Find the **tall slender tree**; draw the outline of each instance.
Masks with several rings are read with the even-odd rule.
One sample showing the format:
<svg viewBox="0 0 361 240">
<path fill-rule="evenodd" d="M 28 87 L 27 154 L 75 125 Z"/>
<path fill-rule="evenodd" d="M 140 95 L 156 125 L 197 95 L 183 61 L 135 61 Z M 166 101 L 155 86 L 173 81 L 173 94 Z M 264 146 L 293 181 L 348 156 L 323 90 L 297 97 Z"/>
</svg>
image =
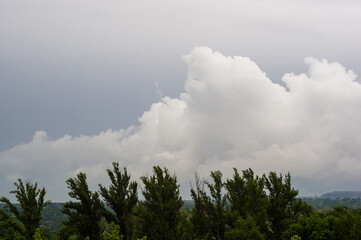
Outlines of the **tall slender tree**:
<svg viewBox="0 0 361 240">
<path fill-rule="evenodd" d="M 113 222 L 120 227 L 120 233 L 125 236 L 127 240 L 131 239 L 132 229 L 132 221 L 131 223 L 134 208 L 138 200 L 137 188 L 138 184 L 134 181 L 130 183 L 130 176 L 127 172 L 126 168 L 123 169 L 123 174 L 119 169 L 119 163 L 113 162 L 113 170 L 107 169 L 108 175 L 111 181 L 111 184 L 108 189 L 100 184 L 99 185 L 100 189 L 100 193 L 107 205 L 113 210 L 112 212 L 106 209 L 104 214 L 108 222 Z"/>
<path fill-rule="evenodd" d="M 179 187 L 176 176 L 169 173 L 168 169 L 163 169 L 156 165 L 153 169 L 153 176 L 148 177 L 144 176 L 140 178 L 144 185 L 142 192 L 145 201 L 141 201 L 139 205 L 139 216 L 141 224 L 141 232 L 142 236 L 147 236 L 151 240 L 174 240 L 179 239 L 178 236 L 177 227 L 181 219 L 180 210 L 183 204 L 182 198 L 180 196 L 179 191 Z"/>
<path fill-rule="evenodd" d="M 96 240 L 100 239 L 102 231 L 101 223 L 102 217 L 102 213 L 104 210 L 104 204 L 100 201 L 98 192 L 91 192 L 88 186 L 85 173 L 80 172 L 75 178 L 69 178 L 66 182 L 68 185 L 69 190 L 70 188 L 69 196 L 77 200 L 76 202 L 70 201 L 65 203 L 62 210 L 63 213 L 69 217 L 64 223 L 63 221 L 64 227 L 62 230 L 60 235 L 62 239 L 68 239 L 69 235 L 73 234 L 78 236 L 78 238 L 84 239 L 89 236 L 89 240 Z"/>
<path fill-rule="evenodd" d="M 192 237 L 195 239 L 206 239 L 211 238 L 211 232 L 212 228 L 211 223 L 211 214 L 208 209 L 208 203 L 210 200 L 208 196 L 205 191 L 205 181 L 200 179 L 197 173 L 195 173 L 195 187 L 191 186 L 191 196 L 194 202 L 194 206 L 193 206 L 190 219 L 193 229 L 194 236 Z"/>
<path fill-rule="evenodd" d="M 14 194 L 20 206 L 19 210 L 14 204 L 10 202 L 8 198 L 4 197 L 0 197 L 0 202 L 5 203 L 6 209 L 14 215 L 24 226 L 25 230 L 21 233 L 25 236 L 27 240 L 32 240 L 32 237 L 39 226 L 42 215 L 42 211 L 44 207 L 50 203 L 50 201 L 44 201 L 44 199 L 46 192 L 45 188 L 39 189 L 36 181 L 33 185 L 30 181 L 25 181 L 25 186 L 21 179 L 17 179 L 19 181 L 14 183 L 16 189 L 10 192 L 10 193 Z M 9 215 L 7 213 L 0 209 L 0 215 L 4 218 L 9 218 Z"/>
<path fill-rule="evenodd" d="M 299 214 L 301 211 L 302 200 L 301 202 L 300 199 L 296 198 L 298 194 L 298 191 L 291 187 L 291 178 L 290 173 L 286 174 L 283 179 L 282 173 L 278 176 L 275 172 L 270 172 L 267 178 L 264 174 L 264 177 L 266 189 L 269 191 L 268 197 L 269 203 L 267 211 L 271 229 L 272 230 L 272 234 L 275 239 L 281 239 L 282 233 L 287 229 L 289 225 L 297 220 Z"/>
<path fill-rule="evenodd" d="M 210 194 L 210 197 L 199 183 L 199 180 L 196 174 L 196 189 L 191 189 L 191 195 L 195 203 L 195 205 L 192 212 L 191 221 L 193 225 L 195 234 L 195 238 L 200 239 L 215 239 L 220 240 L 224 239 L 225 228 L 226 224 L 226 212 L 227 194 L 224 194 L 224 183 L 222 180 L 222 173 L 219 171 L 212 171 L 211 176 L 213 182 L 205 182 Z"/>
<path fill-rule="evenodd" d="M 226 212 L 227 194 L 223 194 L 224 187 L 224 183 L 222 180 L 222 173 L 219 171 L 211 171 L 211 177 L 214 183 L 206 182 L 207 187 L 209 188 L 211 199 L 208 203 L 208 209 L 212 212 L 211 216 L 213 229 L 216 239 L 220 240 L 224 239 L 225 228 L 226 224 L 225 216 Z"/>
</svg>

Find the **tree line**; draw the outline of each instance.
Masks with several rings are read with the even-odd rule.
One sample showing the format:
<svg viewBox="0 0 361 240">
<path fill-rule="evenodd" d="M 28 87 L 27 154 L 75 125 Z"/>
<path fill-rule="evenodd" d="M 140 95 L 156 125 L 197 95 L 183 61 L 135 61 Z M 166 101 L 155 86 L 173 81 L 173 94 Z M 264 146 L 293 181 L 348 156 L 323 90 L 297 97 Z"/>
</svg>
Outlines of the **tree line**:
<svg viewBox="0 0 361 240">
<path fill-rule="evenodd" d="M 211 171 L 209 181 L 201 180 L 196 173 L 191 192 L 191 196 L 194 204 L 191 209 L 181 210 L 184 203 L 180 194 L 176 176 L 170 173 L 168 169 L 154 166 L 152 176 L 141 176 L 142 188 L 141 186 L 142 200 L 138 195 L 138 183 L 132 180 L 126 168 L 120 169 L 118 163 L 113 163 L 113 168 L 106 170 L 110 180 L 110 186 L 99 185 L 99 191 L 91 191 L 88 186 L 86 174 L 81 172 L 66 181 L 71 201 L 64 203 L 62 211 L 67 217 L 60 231 L 51 239 L 67 240 L 71 239 L 106 240 L 174 240 L 233 240 L 252 239 L 256 240 L 311 239 L 361 239 L 361 211 L 352 212 L 345 208 L 339 207 L 329 211 L 319 212 L 297 197 L 298 193 L 291 185 L 291 177 L 289 173 L 284 175 L 272 172 L 258 176 L 250 169 L 239 171 L 235 168 L 232 178 L 224 179 L 221 171 Z M 0 209 L 0 239 L 31 240 L 46 239 L 39 226 L 42 216 L 42 211 L 51 201 L 45 201 L 46 188 L 38 188 L 38 183 L 24 182 L 20 179 L 14 185 L 16 189 L 12 191 L 19 204 L 19 208 L 3 196 L 0 201 L 5 204 L 4 209 Z"/>
</svg>

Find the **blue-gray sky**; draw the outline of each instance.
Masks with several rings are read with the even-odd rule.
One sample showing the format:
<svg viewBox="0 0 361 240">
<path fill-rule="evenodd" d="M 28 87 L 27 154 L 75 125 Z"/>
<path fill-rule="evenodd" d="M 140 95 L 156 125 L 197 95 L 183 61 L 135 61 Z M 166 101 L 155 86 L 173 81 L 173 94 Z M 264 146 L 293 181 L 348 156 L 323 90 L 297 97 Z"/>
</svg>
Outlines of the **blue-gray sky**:
<svg viewBox="0 0 361 240">
<path fill-rule="evenodd" d="M 153 1 L 95 1 L 0 0 L 0 154 L 1 176 L 0 195 L 5 195 L 12 187 L 12 182 L 18 177 L 31 179 L 50 188 L 49 197 L 62 201 L 66 191 L 65 179 L 81 169 L 97 175 L 116 160 L 133 169 L 135 177 L 149 171 L 152 165 L 162 163 L 170 168 L 175 160 L 184 164 L 177 168 L 182 182 L 187 185 L 196 169 L 231 169 L 234 165 L 240 167 L 253 167 L 259 172 L 274 170 L 294 172 L 297 186 L 304 195 L 339 189 L 356 189 L 358 185 L 349 183 L 361 180 L 346 170 L 360 163 L 357 139 L 352 138 L 361 120 L 357 114 L 360 104 L 357 94 L 358 85 L 326 84 L 324 89 L 310 83 L 305 88 L 307 92 L 295 91 L 299 101 L 293 102 L 273 88 L 301 89 L 299 85 L 281 80 L 286 73 L 307 73 L 310 79 L 319 79 L 319 73 L 340 72 L 340 79 L 348 79 L 347 69 L 344 73 L 332 62 L 336 61 L 357 74 L 361 74 L 361 32 L 361 3 L 357 1 L 284 1 L 280 0 L 182 1 L 157 0 Z M 245 96 L 236 99 L 226 97 L 235 89 L 239 91 L 232 94 L 243 95 L 236 76 L 225 76 L 221 66 L 213 65 L 214 71 L 204 66 L 198 66 L 208 78 L 199 77 L 211 90 L 213 73 L 221 83 L 229 78 L 229 84 L 217 86 L 218 92 L 199 92 L 189 80 L 196 63 L 182 59 L 195 48 L 191 55 L 203 63 L 217 55 L 221 65 L 224 59 L 210 50 L 205 50 L 200 46 L 205 46 L 226 56 L 248 56 L 275 85 L 254 86 L 276 95 L 274 105 L 262 105 L 264 95 Z M 291 118 L 294 124 L 286 124 L 280 117 L 275 124 L 281 128 L 269 128 L 267 121 L 258 123 L 257 128 L 250 126 L 248 131 L 231 124 L 224 129 L 218 125 L 232 123 L 235 118 L 241 125 L 251 124 L 236 112 L 251 114 L 260 113 L 257 118 L 272 118 L 271 111 L 280 111 L 280 116 Z M 182 134 L 194 129 L 188 139 L 177 132 L 174 145 L 170 144 L 169 123 L 187 123 L 187 119 L 193 119 L 198 128 L 186 126 Z M 347 124 L 347 129 L 335 131 L 335 140 L 319 129 L 329 122 L 326 132 Z M 147 124 L 155 118 L 163 118 L 165 113 L 168 120 L 153 129 Z M 252 102 L 256 96 L 262 106 L 255 104 L 247 112 L 242 100 Z M 260 160 L 269 161 L 261 151 L 274 154 L 275 161 L 269 166 Z M 54 165 L 63 170 L 59 174 L 41 173 Z M 304 138 L 293 132 L 294 127 L 310 133 Z M 346 177 L 343 181 L 333 182 L 328 178 L 332 175 Z M 306 163 L 298 165 L 298 154 L 310 159 Z M 210 139 L 205 137 L 212 128 L 219 128 Z M 337 159 L 328 159 L 327 150 L 337 155 Z M 186 119 L 177 112 L 188 108 Z M 309 60 L 305 65 L 304 58 L 311 56 L 321 61 Z M 315 141 L 327 141 L 323 146 L 315 146 Z M 336 167 L 322 172 L 316 172 L 327 166 Z M 260 134 L 248 143 L 239 138 L 251 139 L 256 134 Z M 238 76 L 247 76 L 247 69 L 243 69 Z M 136 145 L 145 151 L 132 151 Z M 284 165 L 283 157 L 293 162 Z M 162 103 L 171 109 L 162 111 Z M 181 156 L 194 162 L 180 161 Z M 286 130 L 296 135 L 283 135 Z M 352 82 L 356 84 L 361 81 L 356 77 Z M 122 133 L 132 126 L 131 133 Z M 294 114 L 293 108 L 303 108 Z M 292 142 L 293 146 L 285 144 L 285 140 Z M 59 147 L 61 141 L 70 142 Z M 307 174 L 307 167 L 315 171 Z M 308 108 L 319 103 L 319 108 Z M 346 114 L 339 109 L 350 109 Z M 102 159 L 93 159 L 85 160 L 90 156 Z M 233 135 L 238 130 L 243 135 Z M 168 110 L 175 113 L 167 116 Z M 341 96 L 333 96 L 338 91 Z M 337 153 L 330 151 L 336 147 Z"/>
</svg>

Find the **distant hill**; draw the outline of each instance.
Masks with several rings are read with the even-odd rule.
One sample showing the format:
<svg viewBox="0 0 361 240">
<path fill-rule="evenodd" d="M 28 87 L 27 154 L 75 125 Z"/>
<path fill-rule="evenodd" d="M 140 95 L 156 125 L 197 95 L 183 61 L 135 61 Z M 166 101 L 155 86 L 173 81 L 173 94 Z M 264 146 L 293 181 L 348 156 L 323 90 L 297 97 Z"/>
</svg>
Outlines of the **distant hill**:
<svg viewBox="0 0 361 240">
<path fill-rule="evenodd" d="M 341 198 L 339 199 L 348 198 L 361 198 L 361 191 L 334 191 L 332 192 L 326 193 L 321 195 L 319 198 L 323 198 L 325 199 L 329 198 L 332 199 Z"/>
</svg>

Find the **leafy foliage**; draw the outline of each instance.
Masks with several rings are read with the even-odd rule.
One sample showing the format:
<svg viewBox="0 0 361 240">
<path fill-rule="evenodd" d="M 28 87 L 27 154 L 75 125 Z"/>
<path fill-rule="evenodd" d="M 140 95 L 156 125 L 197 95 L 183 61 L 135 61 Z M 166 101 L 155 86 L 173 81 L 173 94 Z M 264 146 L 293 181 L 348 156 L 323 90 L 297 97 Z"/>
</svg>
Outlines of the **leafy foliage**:
<svg viewBox="0 0 361 240">
<path fill-rule="evenodd" d="M 264 234 L 261 233 L 259 226 L 257 226 L 256 221 L 249 215 L 248 214 L 246 219 L 245 219 L 241 217 L 238 218 L 234 224 L 234 228 L 233 228 L 225 233 L 225 239 L 228 240 L 246 240 L 250 239 L 255 240 L 264 240 L 265 238 Z"/>
<path fill-rule="evenodd" d="M 212 231 L 216 239 L 224 239 L 225 227 L 226 223 L 225 219 L 225 215 L 227 195 L 223 194 L 224 184 L 222 180 L 222 173 L 219 171 L 211 171 L 211 177 L 214 183 L 206 182 L 206 184 L 210 192 L 210 198 L 207 198 L 208 201 L 206 202 L 207 208 L 210 213 L 211 225 L 213 231 Z"/>
<path fill-rule="evenodd" d="M 180 222 L 179 222 L 177 227 L 178 237 L 179 240 L 193 240 L 193 232 L 192 225 L 190 221 L 190 215 L 187 210 L 182 209 L 180 212 L 181 217 Z"/>
<path fill-rule="evenodd" d="M 351 213 L 346 209 L 342 207 L 337 207 L 330 211 L 318 213 L 316 212 L 308 216 L 301 217 L 298 222 L 293 224 L 284 232 L 283 239 L 289 239 L 289 237 L 293 235 L 297 235 L 303 239 L 307 239 L 314 240 L 319 239 L 336 240 L 340 239 L 351 240 L 361 239 L 361 213 Z"/>
<path fill-rule="evenodd" d="M 66 182 L 68 185 L 69 190 L 70 188 L 69 196 L 77 200 L 77 202 L 70 201 L 64 204 L 62 212 L 69 217 L 64 223 L 64 228 L 62 229 L 60 237 L 63 239 L 68 239 L 68 237 L 74 234 L 83 239 L 89 236 L 89 240 L 95 240 L 100 239 L 101 234 L 102 230 L 102 213 L 104 209 L 104 204 L 100 201 L 98 192 L 91 192 L 88 187 L 85 173 L 80 172 L 75 178 L 69 178 Z"/>
<path fill-rule="evenodd" d="M 42 215 L 42 209 L 51 202 L 49 201 L 43 201 L 46 193 L 45 188 L 39 189 L 36 181 L 34 185 L 29 181 L 25 181 L 25 186 L 21 179 L 17 179 L 19 181 L 14 183 L 16 190 L 11 191 L 15 196 L 20 205 L 20 209 L 19 209 L 5 197 L 0 198 L 0 202 L 6 203 L 6 210 L 15 216 L 16 219 L 20 221 L 23 225 L 25 229 L 15 229 L 17 232 L 25 236 L 27 240 L 31 240 L 36 230 L 39 226 Z M 0 214 L 2 217 L 2 219 L 8 219 L 9 215 L 5 211 L 0 209 Z"/>
<path fill-rule="evenodd" d="M 199 239 L 201 238 L 208 239 L 212 229 L 211 222 L 211 218 L 207 203 L 210 202 L 209 195 L 208 197 L 206 193 L 204 188 L 205 182 L 200 180 L 197 174 L 195 174 L 195 190 L 192 186 L 191 192 L 191 196 L 194 202 L 194 205 L 191 214 L 190 220 L 192 225 L 193 225 L 194 237 Z"/>
<path fill-rule="evenodd" d="M 234 222 L 234 218 L 242 217 L 244 219 L 248 219 L 249 217 L 255 221 L 262 231 L 267 231 L 267 223 L 266 225 L 267 215 L 268 201 L 266 193 L 264 190 L 264 185 L 265 179 L 254 175 L 254 173 L 251 169 L 243 170 L 243 174 L 241 177 L 236 169 L 234 169 L 234 174 L 232 179 L 228 179 L 225 185 L 228 191 L 228 198 L 230 203 L 231 209 L 233 212 L 230 216 L 233 218 L 229 224 L 232 226 L 232 222 Z"/>
<path fill-rule="evenodd" d="M 322 240 L 333 239 L 333 234 L 332 230 L 333 226 L 333 221 L 330 217 L 322 218 L 316 213 L 311 215 L 300 218 L 298 222 L 291 225 L 289 227 L 283 234 L 283 239 L 289 239 L 292 237 L 297 236 L 303 239 L 307 239 L 314 240 L 318 239 Z"/>
<path fill-rule="evenodd" d="M 139 215 L 141 227 L 141 232 L 142 236 L 148 236 L 150 240 L 156 239 L 159 240 L 174 240 L 178 238 L 177 226 L 181 219 L 180 212 L 183 202 L 179 194 L 179 185 L 177 185 L 177 179 L 175 175 L 170 175 L 169 171 L 165 168 L 163 169 L 156 165 L 153 169 L 153 176 L 148 177 L 144 176 L 141 177 L 144 187 L 142 191 L 145 200 L 139 203 Z"/>
<path fill-rule="evenodd" d="M 106 240 L 123 240 L 123 235 L 120 234 L 120 229 L 119 225 L 117 225 L 113 222 L 112 221 L 110 225 L 111 229 L 111 232 L 109 233 L 105 231 L 104 231 L 103 235 L 103 239 Z"/>
<path fill-rule="evenodd" d="M 223 193 L 225 184 L 222 180 L 222 173 L 218 171 L 211 172 L 211 177 L 214 183 L 208 182 L 204 182 L 210 192 L 210 196 L 208 196 L 204 188 L 203 182 L 200 181 L 196 174 L 196 189 L 191 188 L 191 195 L 195 203 L 191 218 L 191 222 L 193 223 L 195 231 L 195 237 L 199 239 L 224 239 L 224 236 L 226 224 L 226 211 L 227 195 Z"/>
<path fill-rule="evenodd" d="M 269 203 L 267 211 L 268 219 L 270 223 L 272 234 L 275 239 L 280 239 L 283 232 L 287 229 L 289 225 L 296 221 L 302 208 L 302 201 L 295 197 L 298 195 L 298 191 L 291 187 L 291 177 L 289 173 L 285 175 L 284 180 L 282 174 L 278 175 L 274 172 L 270 172 L 267 178 L 264 174 L 264 176 L 266 189 L 269 191 L 268 199 Z"/>
<path fill-rule="evenodd" d="M 11 216 L 6 220 L 5 227 L 5 232 L 3 238 L 0 237 L 1 240 L 24 240 L 26 239 L 25 236 L 24 236 L 20 233 L 26 231 L 22 229 L 24 227 L 17 222 L 16 222 L 12 216 Z"/>
<path fill-rule="evenodd" d="M 301 237 L 297 236 L 299 235 L 295 235 L 291 237 L 291 240 L 301 240 Z"/>
<path fill-rule="evenodd" d="M 42 234 L 40 228 L 36 228 L 35 232 L 33 236 L 33 239 L 36 240 L 44 240 L 44 237 L 43 239 Z"/>
<path fill-rule="evenodd" d="M 196 174 L 196 186 L 190 190 L 193 201 L 187 201 L 185 206 L 179 194 L 179 186 L 175 175 L 171 175 L 166 168 L 154 167 L 152 176 L 142 176 L 143 187 L 142 192 L 145 199 L 138 202 L 137 184 L 130 181 L 130 176 L 125 168 L 121 172 L 118 163 L 113 163 L 113 170 L 106 169 L 112 184 L 107 188 L 99 184 L 100 192 L 107 206 L 99 199 L 99 193 L 90 191 L 84 173 L 80 173 L 74 178 L 66 180 L 69 190 L 69 196 L 75 200 L 63 204 L 57 203 L 53 204 L 44 201 L 45 189 L 38 189 L 37 184 L 23 183 L 21 179 L 14 185 L 18 188 L 10 193 L 16 193 L 19 203 L 14 204 L 2 196 L 0 207 L 0 240 L 9 239 L 21 240 L 42 239 L 92 240 L 97 239 L 119 240 L 125 238 L 136 240 L 156 239 L 165 240 L 214 240 L 252 239 L 259 240 L 280 240 L 319 239 L 336 240 L 340 239 L 351 240 L 361 239 L 361 210 L 352 207 L 359 199 L 323 199 L 322 203 L 349 203 L 352 208 L 344 207 L 326 208 L 326 210 L 317 211 L 297 197 L 298 191 L 292 188 L 290 173 L 284 175 L 273 172 L 258 178 L 251 169 L 243 170 L 241 175 L 235 168 L 232 178 L 223 181 L 221 171 L 210 172 L 211 181 L 201 181 Z M 54 235 L 59 227 L 59 220 L 64 220 L 62 229 L 57 237 Z M 30 219 L 35 220 L 31 224 L 27 223 Z M 106 219 L 111 222 L 110 229 Z M 63 206 L 62 213 L 58 210 Z M 33 234 L 28 234 L 32 228 Z"/>
<path fill-rule="evenodd" d="M 111 181 L 111 184 L 108 189 L 100 184 L 99 183 L 101 197 L 102 196 L 106 203 L 112 210 L 112 212 L 104 208 L 104 214 L 108 222 L 114 222 L 120 229 L 120 233 L 126 236 L 126 239 L 129 240 L 131 236 L 132 232 L 132 225 L 131 221 L 133 213 L 133 210 L 138 200 L 137 187 L 137 182 L 130 182 L 130 174 L 129 176 L 125 167 L 123 173 L 119 170 L 119 163 L 113 162 L 113 171 L 107 169 L 108 175 Z"/>
</svg>

